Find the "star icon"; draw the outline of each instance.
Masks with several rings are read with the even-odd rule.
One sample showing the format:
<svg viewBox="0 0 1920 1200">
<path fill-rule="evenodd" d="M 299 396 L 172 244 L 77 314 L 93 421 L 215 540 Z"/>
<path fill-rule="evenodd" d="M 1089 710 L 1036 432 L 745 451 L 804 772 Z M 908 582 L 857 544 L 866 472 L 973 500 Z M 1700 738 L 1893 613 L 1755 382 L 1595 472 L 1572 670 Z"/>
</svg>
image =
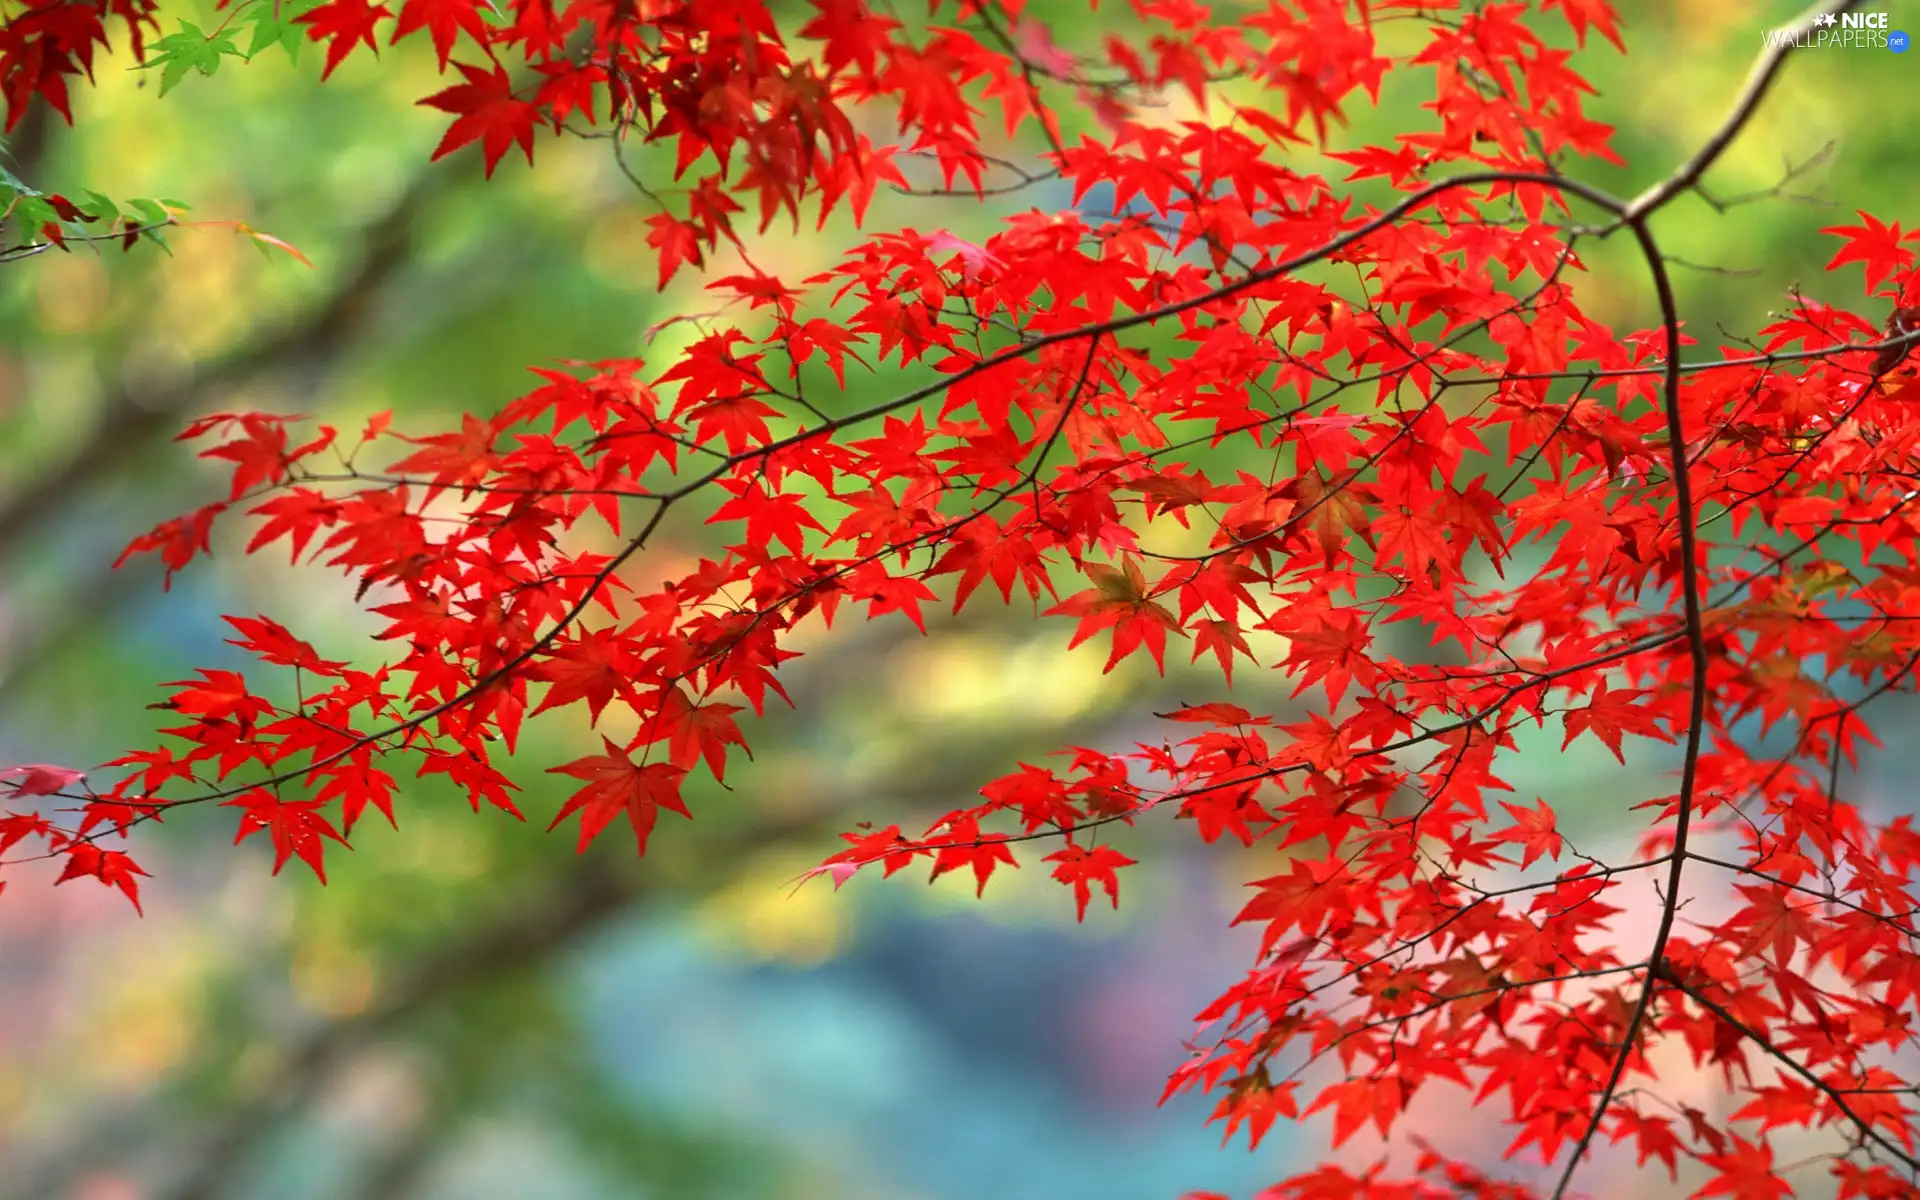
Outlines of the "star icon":
<svg viewBox="0 0 1920 1200">
<path fill-rule="evenodd" d="M 1825 26 L 1832 26 L 1837 24 L 1838 19 L 1836 15 L 1832 13 L 1822 13 L 1816 19 L 1816 23 Z"/>
</svg>

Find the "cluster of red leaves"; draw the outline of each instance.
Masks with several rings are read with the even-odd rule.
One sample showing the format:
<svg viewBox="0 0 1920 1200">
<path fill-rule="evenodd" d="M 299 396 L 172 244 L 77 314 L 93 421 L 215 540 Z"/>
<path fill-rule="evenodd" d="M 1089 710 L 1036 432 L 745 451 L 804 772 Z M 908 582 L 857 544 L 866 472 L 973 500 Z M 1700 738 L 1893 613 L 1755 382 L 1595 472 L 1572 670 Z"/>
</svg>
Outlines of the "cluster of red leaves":
<svg viewBox="0 0 1920 1200">
<path fill-rule="evenodd" d="M 1096 887 L 1117 906 L 1125 856 L 1106 839 L 1143 821 L 1187 821 L 1202 840 L 1286 851 L 1238 917 L 1262 931 L 1258 961 L 1198 1018 L 1208 1038 L 1167 1089 L 1212 1088 L 1229 1134 L 1326 1111 L 1336 1146 L 1369 1126 L 1384 1137 L 1420 1095 L 1454 1088 L 1511 1126 L 1510 1146 L 1570 1177 L 1595 1143 L 1619 1143 L 1642 1167 L 1701 1180 L 1697 1196 L 1788 1195 L 1784 1147 L 1808 1148 L 1843 1198 L 1914 1195 L 1912 1024 L 1920 995 L 1913 821 L 1872 822 L 1836 782 L 1871 737 L 1865 705 L 1913 685 L 1920 639 L 1917 389 L 1867 317 L 1801 299 L 1751 346 L 1683 362 L 1679 314 L 1621 335 L 1580 307 L 1581 238 L 1637 238 L 1662 297 L 1671 295 L 1645 219 L 1691 179 L 1627 206 L 1565 176 L 1562 159 L 1614 156 L 1551 29 L 1620 38 L 1603 0 L 1472 5 L 1292 0 L 1241 12 L 1183 0 L 1136 0 L 1092 54 L 1069 54 L 1015 1 L 954 5 L 919 31 L 846 0 L 820 0 L 790 38 L 751 0 L 513 6 L 498 26 L 463 1 L 406 2 L 393 36 L 427 29 L 444 63 L 459 40 L 522 52 L 541 80 L 526 100 L 497 61 L 432 100 L 495 160 L 535 122 L 588 111 L 602 88 L 638 138 L 674 140 L 681 172 L 707 162 L 684 217 L 654 218 L 663 281 L 734 237 L 732 191 L 758 191 L 762 219 L 848 199 L 855 219 L 907 153 L 981 186 L 980 105 L 998 103 L 1010 134 L 1037 127 L 1075 208 L 1014 213 L 979 244 L 911 229 L 876 231 L 832 268 L 802 281 L 750 271 L 707 285 L 746 311 L 666 363 L 574 362 L 497 412 L 442 435 L 402 439 L 376 419 L 348 449 L 328 427 L 297 443 L 288 417 L 223 414 L 186 431 L 233 471 L 229 495 L 136 541 L 176 571 L 207 551 L 215 522 L 244 504 L 254 550 L 283 545 L 347 575 L 395 651 L 373 671 L 330 660 L 266 617 L 233 618 L 238 645 L 300 681 L 277 701 L 227 670 L 170 685 L 171 741 L 112 762 L 126 773 L 102 791 L 57 768 L 19 768 L 18 796 L 78 807 L 70 825 L 26 809 L 0 818 L 0 848 L 27 840 L 134 896 L 136 866 L 97 840 L 178 805 L 218 800 L 315 870 L 370 806 L 392 821 L 399 762 L 518 816 L 502 764 L 528 714 L 584 704 L 605 749 L 554 769 L 581 784 L 552 820 L 579 818 L 582 846 L 624 815 L 639 843 L 746 748 L 737 716 L 778 696 L 793 629 L 860 605 L 866 619 L 1021 596 L 1120 663 L 1183 645 L 1231 686 L 1235 666 L 1271 668 L 1326 703 L 1283 720 L 1218 699 L 1163 714 L 1169 737 L 1118 751 L 1071 747 L 1057 766 L 1020 765 L 918 835 L 866 825 L 818 873 L 968 872 L 980 891 L 1033 840 L 1083 917 Z M 1550 796 L 1498 800 L 1518 733 L 1547 725 L 1625 758 L 1628 738 L 1677 744 L 1676 788 L 1641 805 L 1644 844 L 1630 860 L 1589 859 L 1561 834 Z M 1328 1165 L 1275 1185 L 1272 1199 L 1538 1195 L 1427 1149 L 1406 1178 Z M 1288 165 L 1395 69 L 1431 81 L 1431 127 L 1332 152 L 1344 181 Z M 1920 298 L 1912 235 L 1865 215 L 1830 230 L 1873 291 L 1904 306 Z M 335 65 L 390 17 L 386 7 L 336 0 L 306 17 Z M 836 403 L 850 371 L 919 367 L 935 381 L 864 409 Z M 646 554 L 671 516 L 717 527 L 723 549 L 689 567 Z M 1678 1052 L 1719 1088 L 1722 1118 L 1663 1090 L 1659 1051 Z M 1428 13 L 1422 48 L 1398 62 L 1376 48 L 1374 21 Z M 1657 895 L 1658 933 L 1629 946 L 1615 923 L 1636 889 Z M 1066 143 L 1048 105 L 1086 103 L 1109 134 Z M 846 109 L 891 106 L 907 141 L 875 147 Z M 1175 89 L 1207 104 L 1204 119 L 1161 117 L 1139 101 Z M 1383 648 L 1396 624 L 1435 647 L 1408 659 Z M 1728 895 L 1738 907 L 1680 919 L 1689 897 Z M 1575 198 L 1612 212 L 1601 231 L 1569 219 Z"/>
<path fill-rule="evenodd" d="M 117 17 L 125 26 L 134 58 L 143 58 L 148 28 L 157 29 L 157 0 L 27 0 L 20 12 L 0 13 L 0 98 L 6 108 L 5 132 L 11 132 L 22 118 L 35 95 L 71 121 L 68 77 L 83 75 L 92 79 L 94 53 L 109 46 L 107 20 Z"/>
<path fill-rule="evenodd" d="M 532 162 L 536 129 L 607 117 L 634 141 L 670 145 L 676 157 L 676 181 L 699 162 L 707 164 L 689 188 L 684 214 L 663 212 L 654 218 L 664 280 L 683 263 L 699 264 L 721 242 L 736 242 L 737 195 L 757 200 L 762 231 L 783 211 L 797 222 L 803 201 L 817 197 L 822 222 L 843 199 L 858 220 L 880 184 L 905 182 L 893 160 L 900 153 L 933 156 L 949 183 L 962 176 L 977 184 L 990 161 L 979 145 L 978 100 L 998 106 L 1010 131 L 1037 114 L 1032 82 L 1000 43 L 1045 34 L 1011 3 L 990 12 L 968 0 L 952 16 L 980 21 L 986 28 L 936 27 L 920 38 L 859 0 L 818 0 L 801 28 L 783 33 L 764 0 L 513 0 L 401 0 L 397 9 L 368 0 L 328 0 L 295 18 L 325 50 L 324 78 L 355 53 L 426 34 L 443 73 L 453 68 L 461 81 L 419 101 L 455 117 L 434 157 L 477 141 L 483 146 L 488 174 L 516 143 Z M 135 59 L 144 56 L 143 26 L 155 24 L 156 0 L 30 0 L 25 11 L 0 22 L 0 85 L 10 130 L 36 95 L 68 115 L 67 77 L 91 70 L 92 51 L 108 41 L 102 21 L 109 15 L 125 18 Z M 1118 67 L 1158 84 L 1176 75 L 1199 84 L 1203 70 L 1195 46 L 1169 44 L 1146 57 L 1118 42 L 1110 53 Z M 855 125 L 853 108 L 890 103 L 904 144 L 879 147 Z M 220 8 L 273 3 L 269 0 L 221 0 Z"/>
</svg>

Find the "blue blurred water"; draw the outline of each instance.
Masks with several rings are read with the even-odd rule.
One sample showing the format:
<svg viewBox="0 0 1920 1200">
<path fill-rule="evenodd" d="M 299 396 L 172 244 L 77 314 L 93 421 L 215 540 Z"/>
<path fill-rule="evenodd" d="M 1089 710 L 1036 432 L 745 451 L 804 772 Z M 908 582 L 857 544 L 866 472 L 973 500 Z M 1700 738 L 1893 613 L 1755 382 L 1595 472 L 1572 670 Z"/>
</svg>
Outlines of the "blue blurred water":
<svg viewBox="0 0 1920 1200">
<path fill-rule="evenodd" d="M 1242 1196 L 1286 1174 L 1286 1128 L 1250 1155 L 1241 1142 L 1222 1150 L 1220 1126 L 1203 1127 L 1210 1100 L 1188 1096 L 1154 1107 L 1167 1071 L 1180 1061 L 1193 1014 L 1237 976 L 1245 961 L 1240 938 L 1181 936 L 1186 923 L 1211 916 L 1191 901 L 1113 938 L 1093 942 L 1061 930 L 1000 925 L 981 916 L 884 911 L 841 958 L 808 969 L 741 963 L 701 941 L 694 924 L 666 913 L 635 922 L 576 964 L 578 998 L 599 1052 L 643 1098 L 744 1133 L 762 1134 L 835 1164 L 858 1192 L 946 1200 L 1059 1200 L 1063 1197 L 1172 1198 L 1203 1187 Z"/>
</svg>

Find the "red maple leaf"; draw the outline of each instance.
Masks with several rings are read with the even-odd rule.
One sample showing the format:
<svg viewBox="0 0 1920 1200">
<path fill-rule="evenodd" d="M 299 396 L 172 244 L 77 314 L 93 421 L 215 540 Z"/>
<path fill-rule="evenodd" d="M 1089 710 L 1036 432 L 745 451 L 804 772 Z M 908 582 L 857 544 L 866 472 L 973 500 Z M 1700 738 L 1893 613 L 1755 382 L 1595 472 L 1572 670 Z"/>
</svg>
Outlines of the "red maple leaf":
<svg viewBox="0 0 1920 1200">
<path fill-rule="evenodd" d="M 1384 1138 L 1406 1104 L 1404 1085 L 1399 1078 L 1389 1075 L 1380 1078 L 1354 1077 L 1326 1087 L 1306 1110 L 1308 1115 L 1330 1106 L 1334 1109 L 1333 1144 L 1337 1147 L 1370 1121 Z"/>
<path fill-rule="evenodd" d="M 1504 802 L 1500 804 L 1516 822 L 1515 827 L 1495 834 L 1494 841 L 1519 843 L 1524 849 L 1522 868 L 1530 866 L 1543 854 L 1556 861 L 1562 849 L 1562 837 L 1557 833 L 1555 813 L 1546 806 L 1544 799 L 1539 799 L 1533 809 Z"/>
<path fill-rule="evenodd" d="M 533 159 L 533 138 L 538 109 L 530 102 L 516 98 L 507 72 L 496 64 L 491 70 L 456 61 L 454 65 L 467 80 L 419 101 L 423 105 L 434 107 L 457 116 L 431 156 L 434 161 L 478 139 L 482 143 L 486 176 L 490 178 L 498 161 L 517 141 L 531 166 Z"/>
<path fill-rule="evenodd" d="M 628 639 L 611 630 L 601 629 L 583 632 L 578 638 L 550 648 L 550 657 L 531 668 L 529 675 L 551 685 L 534 714 L 583 701 L 587 703 L 590 723 L 594 723 L 617 694 L 636 710 L 644 707 L 631 681 L 638 669 L 634 648 Z"/>
<path fill-rule="evenodd" d="M 213 522 L 227 508 L 223 502 L 202 507 L 190 514 L 164 522 L 151 531 L 133 539 L 114 562 L 114 568 L 120 567 L 134 555 L 158 551 L 166 568 L 163 580 L 163 590 L 169 590 L 173 574 L 187 565 L 198 553 L 211 553 L 210 539 Z"/>
<path fill-rule="evenodd" d="M 703 246 L 709 240 L 697 226 L 678 219 L 667 213 L 658 213 L 648 218 L 647 223 L 651 228 L 646 241 L 659 255 L 658 288 L 663 291 L 682 265 L 689 264 L 698 267 L 704 265 Z"/>
<path fill-rule="evenodd" d="M 1605 742 L 1616 758 L 1624 765 L 1623 736 L 1630 733 L 1666 741 L 1672 740 L 1662 730 L 1659 715 L 1649 711 L 1642 701 L 1642 693 L 1610 691 L 1604 679 L 1591 695 L 1586 706 L 1569 710 L 1563 715 L 1567 731 L 1563 748 L 1583 732 L 1593 732 Z"/>
<path fill-rule="evenodd" d="M 234 841 L 238 843 L 263 830 L 269 831 L 275 854 L 273 872 L 276 876 L 291 856 L 297 856 L 310 867 L 323 885 L 326 881 L 323 858 L 325 840 L 331 840 L 345 847 L 348 843 L 320 811 L 325 802 L 321 800 L 283 800 L 271 790 L 256 787 L 222 804 L 244 809 Z"/>
<path fill-rule="evenodd" d="M 440 69 L 445 70 L 458 33 L 465 32 L 477 46 L 486 47 L 490 42 L 487 27 L 480 14 L 480 0 L 404 0 L 389 44 L 393 44 L 412 33 L 422 29 L 428 30 L 438 58 Z"/>
<path fill-rule="evenodd" d="M 0 770 L 0 785 L 8 788 L 12 794 L 20 796 L 46 796 L 55 795 L 85 779 L 85 772 L 46 764 L 22 764 Z"/>
<path fill-rule="evenodd" d="M 1732 1149 L 1724 1153 L 1707 1155 L 1704 1162 L 1718 1173 L 1693 1194 L 1699 1197 L 1726 1196 L 1734 1200 L 1778 1200 L 1795 1195 L 1794 1189 L 1774 1170 L 1772 1147 L 1765 1143 L 1752 1143 L 1736 1135 L 1732 1140 Z"/>
<path fill-rule="evenodd" d="M 1911 271 L 1915 254 L 1904 243 L 1920 241 L 1920 231 L 1903 233 L 1899 222 L 1885 223 L 1863 210 L 1856 210 L 1863 224 L 1824 227 L 1819 231 L 1845 238 L 1848 244 L 1835 254 L 1825 268 L 1830 271 L 1850 262 L 1858 261 L 1864 265 L 1866 290 L 1872 294 L 1889 275 Z"/>
<path fill-rule="evenodd" d="M 826 534 L 826 529 L 813 515 L 799 496 L 772 492 L 751 482 L 734 485 L 736 494 L 718 508 L 709 520 L 708 524 L 745 520 L 748 545 L 770 547 L 778 542 L 798 555 L 805 553 L 804 529 L 812 529 Z"/>
<path fill-rule="evenodd" d="M 1143 575 L 1136 561 L 1127 558 L 1119 569 L 1096 563 L 1087 565 L 1087 576 L 1096 586 L 1067 598 L 1044 615 L 1073 615 L 1081 620 L 1068 648 L 1076 647 L 1102 629 L 1113 629 L 1112 648 L 1104 670 L 1109 671 L 1135 650 L 1145 645 L 1159 670 L 1164 674 L 1164 652 L 1169 630 L 1179 630 L 1179 622 L 1164 606 L 1149 598 Z"/>
<path fill-rule="evenodd" d="M 1134 860 L 1105 845 L 1090 848 L 1074 844 L 1047 856 L 1044 861 L 1057 863 L 1053 873 L 1055 879 L 1072 887 L 1076 904 L 1076 921 L 1083 921 L 1090 899 L 1090 885 L 1097 882 L 1106 893 L 1117 911 L 1119 899 L 1118 869 L 1135 864 Z"/>
<path fill-rule="evenodd" d="M 331 0 L 295 18 L 295 21 L 308 25 L 308 36 L 312 41 L 329 41 L 322 78 L 327 79 L 360 41 L 377 54 L 374 27 L 380 20 L 390 18 L 393 13 L 383 4 L 369 4 L 367 0 Z"/>
<path fill-rule="evenodd" d="M 587 781 L 585 786 L 568 798 L 548 828 L 553 829 L 574 812 L 580 812 L 581 829 L 578 850 L 583 851 L 618 815 L 626 814 L 634 830 L 640 854 L 644 854 L 660 807 L 690 817 L 679 792 L 686 769 L 667 763 L 636 764 L 613 740 L 603 737 L 606 754 L 582 758 L 549 770 Z"/>
<path fill-rule="evenodd" d="M 648 723 L 648 743 L 668 740 L 670 760 L 677 767 L 688 768 L 703 758 L 716 780 L 724 780 L 727 746 L 732 745 L 746 749 L 746 743 L 733 717 L 741 707 L 708 700 L 698 705 L 677 685 L 665 689 L 657 695 L 657 713 Z"/>
<path fill-rule="evenodd" d="M 142 915 L 137 876 L 144 876 L 148 874 L 123 852 L 100 849 L 90 842 L 75 842 L 65 849 L 66 863 L 60 875 L 55 881 L 56 885 L 78 878 L 91 877 L 108 886 L 117 887 Z"/>
<path fill-rule="evenodd" d="M 202 669 L 200 681 L 176 681 L 163 685 L 179 689 L 166 701 L 149 707 L 167 709 L 211 721 L 237 718 L 243 722 L 250 722 L 273 712 L 272 703 L 251 693 L 243 676 L 235 671 Z"/>
</svg>

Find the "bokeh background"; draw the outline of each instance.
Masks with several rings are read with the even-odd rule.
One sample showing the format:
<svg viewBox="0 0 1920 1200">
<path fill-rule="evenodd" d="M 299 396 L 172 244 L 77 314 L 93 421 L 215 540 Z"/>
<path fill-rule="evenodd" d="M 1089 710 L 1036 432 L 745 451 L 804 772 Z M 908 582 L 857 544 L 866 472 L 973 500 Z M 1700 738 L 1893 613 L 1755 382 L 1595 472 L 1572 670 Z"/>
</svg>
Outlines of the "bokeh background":
<svg viewBox="0 0 1920 1200">
<path fill-rule="evenodd" d="M 530 723 L 520 757 L 525 827 L 422 782 L 403 798 L 398 832 L 369 819 L 321 887 L 298 866 L 273 879 L 262 846 L 228 847 L 232 821 L 198 813 L 142 835 L 146 918 L 91 883 L 56 889 L 19 867 L 0 906 L 0 1196 L 133 1200 L 150 1197 L 703 1197 L 862 1200 L 1158 1198 L 1201 1187 L 1240 1196 L 1300 1168 L 1317 1141 L 1282 1127 L 1254 1154 L 1203 1126 L 1209 1101 L 1154 1102 L 1199 1009 L 1247 965 L 1255 940 L 1227 927 L 1248 880 L 1284 869 L 1274 852 L 1201 848 L 1186 832 L 1139 830 L 1122 907 L 1073 923 L 1071 899 L 1036 862 L 995 882 L 982 902 L 960 881 L 791 885 L 855 820 L 920 825 L 998 773 L 1069 743 L 1111 745 L 1154 736 L 1152 710 L 1219 696 L 1218 678 L 1173 667 L 1163 681 L 1138 662 L 1103 677 L 1103 646 L 1065 653 L 1072 627 L 1018 607 L 936 622 L 926 639 L 899 621 L 812 638 L 786 678 L 797 704 L 749 730 L 756 757 L 695 801 L 696 822 L 664 824 L 643 864 L 619 835 L 576 857 L 571 831 L 540 832 L 564 794 L 540 769 L 597 747 L 583 720 L 554 713 Z M 174 231 L 173 251 L 53 254 L 0 266 L 0 760 L 94 764 L 154 737 L 153 685 L 203 666 L 244 667 L 219 614 L 268 612 L 338 657 L 368 654 L 345 584 L 225 540 L 163 592 L 151 562 L 108 568 L 128 538 L 224 486 L 169 437 L 194 414 L 251 407 L 312 413 L 345 429 L 386 408 L 402 429 L 430 433 L 527 390 L 527 365 L 628 355 L 667 359 L 710 305 L 688 280 L 658 297 L 641 201 L 601 141 L 542 139 L 536 171 L 511 158 L 489 184 L 471 152 L 428 164 L 445 119 L 412 101 L 436 88 L 429 48 L 415 44 L 355 58 L 322 87 L 317 52 L 292 63 L 276 51 L 158 97 L 157 76 L 112 57 L 76 96 L 77 128 L 32 117 L 6 143 L 3 164 L 41 190 L 181 198 L 204 217 L 246 220 L 301 247 L 313 270 L 217 228 Z M 1794 285 L 1835 304 L 1860 304 L 1858 271 L 1822 274 L 1835 243 L 1816 232 L 1863 207 L 1891 220 L 1912 213 L 1914 55 L 1833 51 L 1798 55 L 1767 107 L 1707 181 L 1660 221 L 1700 341 L 1754 332 Z M 1595 39 L 1574 61 L 1600 89 L 1588 114 L 1616 126 L 1627 167 L 1587 166 L 1580 176 L 1629 195 L 1680 161 L 1721 118 L 1766 29 L 1794 15 L 1788 4 L 1626 3 L 1628 57 Z M 1625 774 L 1591 738 L 1560 754 L 1556 731 L 1505 772 L 1522 797 L 1547 795 L 1583 851 L 1616 851 L 1622 796 L 1655 790 L 1671 760 L 1643 746 Z M 1590 251 L 1581 304 L 1623 330 L 1655 320 L 1629 246 Z M 877 220 L 967 233 L 998 214 L 926 198 L 882 198 Z M 852 233 L 834 225 L 770 242 L 761 265 L 795 275 L 832 261 Z M 1378 112 L 1355 112 L 1350 143 L 1424 124 L 1418 78 L 1389 83 Z M 1896 782 L 1917 765 L 1896 747 L 1852 784 L 1881 816 L 1913 806 Z M 1240 702 L 1263 711 L 1300 711 L 1280 679 L 1242 668 Z M 1034 0 L 1067 45 L 1085 16 L 1063 0 Z M 999 208 L 1062 206 L 1071 197 L 1037 188 Z M 702 534 L 689 526 L 660 553 L 699 554 Z"/>
</svg>

